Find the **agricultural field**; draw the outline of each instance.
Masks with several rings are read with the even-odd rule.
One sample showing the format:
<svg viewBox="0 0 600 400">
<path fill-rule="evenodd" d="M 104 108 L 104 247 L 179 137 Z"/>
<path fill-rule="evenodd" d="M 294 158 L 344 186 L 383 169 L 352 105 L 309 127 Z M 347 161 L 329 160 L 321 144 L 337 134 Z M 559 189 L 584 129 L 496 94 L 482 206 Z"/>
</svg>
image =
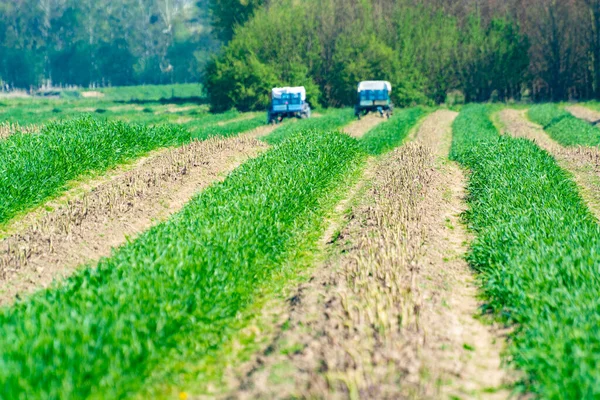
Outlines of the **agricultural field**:
<svg viewBox="0 0 600 400">
<path fill-rule="evenodd" d="M 53 98 L 0 98 L 0 399 L 34 399 L 130 398 L 135 399 L 401 398 L 494 399 L 521 398 L 584 399 L 600 397 L 600 339 L 596 336 L 600 315 L 600 279 L 596 271 L 600 258 L 600 107 L 596 103 L 516 105 L 472 104 L 456 107 L 409 107 L 396 110 L 389 119 L 371 114 L 357 121 L 351 108 L 317 109 L 311 118 L 266 125 L 266 113 L 210 112 L 198 84 L 64 92 Z"/>
</svg>

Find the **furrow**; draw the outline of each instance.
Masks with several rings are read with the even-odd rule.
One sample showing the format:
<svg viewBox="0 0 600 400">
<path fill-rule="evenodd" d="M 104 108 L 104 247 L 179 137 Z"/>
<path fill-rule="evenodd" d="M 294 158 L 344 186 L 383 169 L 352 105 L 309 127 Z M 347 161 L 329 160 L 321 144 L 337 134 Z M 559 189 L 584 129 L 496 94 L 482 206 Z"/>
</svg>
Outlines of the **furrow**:
<svg viewBox="0 0 600 400">
<path fill-rule="evenodd" d="M 427 118 L 420 128 L 417 143 L 410 143 L 371 163 L 363 176 L 362 184 L 350 192 L 348 220 L 333 241 L 327 236 L 331 255 L 317 268 L 309 282 L 300 286 L 290 300 L 284 327 L 269 346 L 238 379 L 236 388 L 228 398 L 388 398 L 421 397 L 438 398 L 440 394 L 467 396 L 501 385 L 505 378 L 500 366 L 501 340 L 493 344 L 496 334 L 474 318 L 478 306 L 472 274 L 463 259 L 466 235 L 458 217 L 463 209 L 464 178 L 456 164 L 447 165 L 435 156 L 447 156 L 450 143 L 450 125 L 457 114 L 441 110 Z M 435 382 L 453 379 L 453 384 L 440 388 Z"/>
<path fill-rule="evenodd" d="M 549 153 L 556 159 L 561 167 L 571 173 L 580 189 L 581 194 L 596 218 L 600 220 L 600 150 L 595 147 L 578 146 L 574 147 L 568 147 L 562 146 L 545 133 L 542 127 L 528 120 L 525 111 L 510 109 L 504 109 L 498 115 L 503 125 L 505 134 L 530 140 Z"/>
<path fill-rule="evenodd" d="M 567 111 L 577 118 L 584 120 L 591 123 L 595 125 L 600 123 L 600 112 L 596 111 L 584 106 L 580 105 L 573 105 L 565 107 Z"/>
<path fill-rule="evenodd" d="M 79 266 L 109 255 L 112 249 L 123 244 L 155 224 L 181 209 L 198 191 L 224 176 L 247 159 L 255 156 L 267 146 L 253 138 L 243 136 L 226 139 L 214 138 L 204 141 L 196 141 L 178 148 L 165 150 L 142 163 L 137 167 L 96 185 L 80 197 L 74 198 L 50 212 L 46 212 L 28 226 L 0 241 L 0 280 L 4 289 L 0 295 L 0 304 L 6 304 L 70 274 Z"/>
</svg>

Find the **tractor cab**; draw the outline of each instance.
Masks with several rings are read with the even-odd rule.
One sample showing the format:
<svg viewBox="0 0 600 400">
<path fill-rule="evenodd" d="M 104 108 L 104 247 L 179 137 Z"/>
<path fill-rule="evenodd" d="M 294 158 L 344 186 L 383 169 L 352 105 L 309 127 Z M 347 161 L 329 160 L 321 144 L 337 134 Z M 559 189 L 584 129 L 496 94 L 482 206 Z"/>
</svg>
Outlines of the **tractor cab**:
<svg viewBox="0 0 600 400">
<path fill-rule="evenodd" d="M 393 105 L 390 97 L 392 89 L 390 82 L 386 81 L 364 81 L 359 83 L 357 93 L 358 91 L 358 96 L 357 103 L 355 107 L 355 115 L 360 119 L 362 115 L 365 115 L 370 112 L 378 112 L 382 117 L 386 116 L 388 119 L 393 112 Z"/>
<path fill-rule="evenodd" d="M 311 114 L 310 106 L 306 100 L 306 92 L 304 87 L 284 87 L 280 88 L 273 88 L 270 95 L 271 100 L 268 112 L 267 119 L 268 123 L 277 123 L 288 117 L 305 118 L 309 118 Z"/>
</svg>

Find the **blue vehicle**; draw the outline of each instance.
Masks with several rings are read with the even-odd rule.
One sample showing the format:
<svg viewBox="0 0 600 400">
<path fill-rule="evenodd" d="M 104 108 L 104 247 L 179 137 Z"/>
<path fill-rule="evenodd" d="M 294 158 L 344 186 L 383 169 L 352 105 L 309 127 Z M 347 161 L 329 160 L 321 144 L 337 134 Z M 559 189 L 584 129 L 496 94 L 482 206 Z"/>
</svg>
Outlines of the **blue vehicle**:
<svg viewBox="0 0 600 400">
<path fill-rule="evenodd" d="M 381 116 L 389 118 L 393 113 L 393 105 L 390 97 L 392 89 L 390 82 L 384 81 L 364 81 L 359 83 L 358 88 L 358 100 L 355 109 L 355 115 L 360 119 L 362 115 L 365 115 L 370 112 L 378 112 Z"/>
<path fill-rule="evenodd" d="M 271 103 L 267 115 L 267 122 L 268 124 L 281 122 L 285 117 L 306 118 L 310 118 L 311 114 L 310 106 L 306 100 L 306 91 L 304 87 L 285 87 L 281 88 L 273 88 L 271 92 Z"/>
</svg>

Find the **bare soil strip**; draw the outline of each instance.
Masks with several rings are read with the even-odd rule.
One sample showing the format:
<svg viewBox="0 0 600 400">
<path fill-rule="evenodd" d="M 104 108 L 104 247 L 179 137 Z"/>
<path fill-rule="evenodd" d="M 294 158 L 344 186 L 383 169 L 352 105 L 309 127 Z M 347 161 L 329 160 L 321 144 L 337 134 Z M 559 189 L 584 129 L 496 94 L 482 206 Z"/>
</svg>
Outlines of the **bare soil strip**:
<svg viewBox="0 0 600 400">
<path fill-rule="evenodd" d="M 393 399 L 411 397 L 438 398 L 442 395 L 468 398 L 508 396 L 498 388 L 506 379 L 500 365 L 501 340 L 494 343 L 495 334 L 473 316 L 479 312 L 473 276 L 463 258 L 467 236 L 458 216 L 464 210 L 464 179 L 459 168 L 438 158 L 447 156 L 451 138 L 450 126 L 456 114 L 444 110 L 430 115 L 419 130 L 418 142 L 403 146 L 370 167 L 364 177 L 362 194 L 353 200 L 349 220 L 329 250 L 332 254 L 315 272 L 309 282 L 300 286 L 283 314 L 289 316 L 266 351 L 255 359 L 252 366 L 241 376 L 230 398 L 354 398 Z M 355 195 L 362 190 L 353 190 L 351 195 Z"/>
<path fill-rule="evenodd" d="M 600 112 L 596 111 L 584 106 L 578 105 L 566 106 L 565 108 L 567 111 L 577 118 L 584 120 L 591 123 L 595 125 L 600 123 Z"/>
<path fill-rule="evenodd" d="M 600 220 L 600 149 L 592 147 L 563 147 L 548 136 L 544 131 L 542 127 L 528 120 L 523 110 L 505 109 L 498 114 L 501 122 L 504 126 L 504 133 L 531 140 L 554 157 L 562 168 L 570 172 L 580 189 L 581 194 L 593 214 Z"/>
<path fill-rule="evenodd" d="M 362 118 L 351 123 L 347 126 L 343 128 L 343 132 L 355 138 L 359 138 L 378 125 L 387 120 L 375 114 L 368 114 Z"/>
<path fill-rule="evenodd" d="M 268 133 L 268 129 L 259 129 L 247 135 L 226 139 L 214 138 L 173 149 L 164 150 L 138 164 L 136 168 L 124 172 L 86 190 L 50 211 L 38 211 L 36 218 L 32 218 L 23 223 L 10 235 L 0 241 L 0 304 L 4 305 L 70 274 L 82 264 L 90 263 L 110 254 L 112 248 L 119 246 L 179 210 L 200 190 L 220 179 L 250 157 L 257 155 L 268 146 L 256 140 L 258 136 Z"/>
<path fill-rule="evenodd" d="M 447 398 L 479 398 L 504 399 L 509 397 L 510 392 L 501 388 L 513 380 L 501 366 L 501 353 L 504 348 L 506 330 L 490 322 L 485 325 L 479 317 L 481 303 L 477 300 L 478 290 L 473 272 L 465 260 L 469 235 L 459 216 L 465 211 L 466 182 L 463 172 L 457 164 L 447 160 L 452 140 L 451 129 L 456 113 L 442 110 L 435 113 L 422 124 L 416 140 L 435 152 L 437 157 L 435 178 L 425 206 L 424 227 L 427 231 L 419 279 L 422 289 L 421 327 L 423 331 L 422 364 L 421 372 L 430 375 L 430 385 L 425 389 L 426 397 L 437 398 L 441 395 Z"/>
</svg>

